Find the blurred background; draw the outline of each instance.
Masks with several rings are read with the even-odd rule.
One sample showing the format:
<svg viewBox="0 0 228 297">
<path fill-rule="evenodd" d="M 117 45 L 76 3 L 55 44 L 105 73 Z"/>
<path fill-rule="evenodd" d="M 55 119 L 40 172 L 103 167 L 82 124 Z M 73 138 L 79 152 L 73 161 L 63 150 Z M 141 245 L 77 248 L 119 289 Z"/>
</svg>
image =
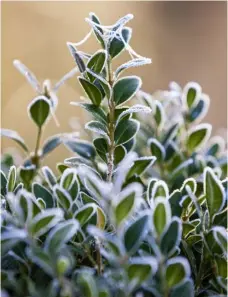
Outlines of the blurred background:
<svg viewBox="0 0 228 297">
<path fill-rule="evenodd" d="M 80 2 L 55 1 L 41 2 L 22 2 L 2 2 L 2 45 L 1 58 L 2 64 L 1 99 L 1 127 L 10 129 L 17 130 L 28 144 L 30 148 L 35 148 L 36 128 L 27 117 L 27 105 L 35 95 L 33 90 L 22 75 L 13 67 L 12 62 L 15 58 L 19 59 L 32 70 L 40 81 L 49 78 L 54 83 L 75 66 L 66 46 L 66 41 L 76 42 L 82 39 L 89 30 L 89 25 L 83 20 L 92 11 L 96 13 L 103 24 L 112 24 L 119 18 L 128 13 L 134 13 L 134 19 L 129 24 L 133 29 L 132 47 L 141 55 L 152 58 L 154 64 L 134 69 L 134 74 L 141 76 L 143 81 L 143 90 L 151 93 L 159 89 L 167 89 L 169 82 L 174 80 L 183 85 L 189 81 L 197 81 L 211 98 L 211 105 L 209 113 L 205 120 L 213 124 L 213 132 L 226 127 L 227 109 L 227 2 L 184 1 L 134 2 L 129 1 L 123 2 L 104 1 Z M 84 139 L 83 124 L 69 124 L 69 119 L 76 117 L 82 123 L 86 113 L 79 108 L 68 105 L 72 101 L 78 101 L 82 92 L 75 78 L 71 78 L 59 91 L 59 103 L 57 114 L 61 126 L 57 127 L 52 119 L 44 133 L 44 137 L 62 132 L 69 132 L 73 129 L 79 131 Z M 47 160 L 46 164 L 51 166 L 69 156 L 69 152 L 62 145 Z M 83 49 L 92 52 L 100 47 L 94 38 L 91 38 Z M 2 142 L 2 151 L 9 147 L 13 147 L 14 143 L 4 138 Z M 123 55 L 123 58 L 116 59 L 116 64 L 123 62 L 127 57 Z"/>
</svg>

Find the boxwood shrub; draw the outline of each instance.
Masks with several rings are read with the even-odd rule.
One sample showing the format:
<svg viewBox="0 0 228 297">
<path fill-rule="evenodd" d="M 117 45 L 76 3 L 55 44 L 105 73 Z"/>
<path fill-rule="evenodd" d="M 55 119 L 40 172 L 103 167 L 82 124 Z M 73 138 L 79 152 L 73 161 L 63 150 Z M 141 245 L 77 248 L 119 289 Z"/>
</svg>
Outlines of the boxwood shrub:
<svg viewBox="0 0 228 297">
<path fill-rule="evenodd" d="M 227 163 L 225 142 L 220 136 L 212 136 L 212 125 L 202 122 L 208 110 L 210 100 L 198 83 L 190 82 L 182 87 L 171 81 L 168 90 L 148 94 L 142 90 L 142 82 L 139 76 L 123 74 L 126 70 L 134 72 L 134 67 L 150 64 L 151 60 L 140 55 L 130 46 L 132 31 L 126 24 L 134 17 L 129 13 L 110 26 L 102 25 L 96 14 L 92 13 L 85 19 L 90 28 L 88 35 L 79 43 L 67 42 L 67 46 L 72 57 L 73 70 L 68 73 L 54 86 L 47 80 L 41 84 L 30 70 L 18 60 L 14 60 L 14 65 L 34 89 L 35 97 L 28 106 L 28 115 L 37 129 L 37 138 L 32 151 L 17 131 L 2 129 L 1 136 L 13 139 L 26 156 L 18 168 L 7 158 L 2 158 L 1 189 L 1 266 L 2 296 L 33 297 L 45 296 L 52 297 L 160 297 L 227 296 Z M 54 113 L 58 105 L 57 91 L 62 84 L 72 76 L 76 77 L 85 96 L 71 104 L 90 113 L 90 120 L 84 127 L 90 133 L 87 140 L 80 139 L 76 133 L 62 133 L 43 140 L 43 131 L 50 120 L 58 121 Z M 73 152 L 73 156 L 57 164 L 53 170 L 45 165 L 45 157 L 60 145 Z M 82 51 L 81 47 L 92 34 L 97 40 L 98 50 L 91 54 Z M 129 54 L 129 61 L 114 69 L 113 63 L 124 52 Z"/>
</svg>

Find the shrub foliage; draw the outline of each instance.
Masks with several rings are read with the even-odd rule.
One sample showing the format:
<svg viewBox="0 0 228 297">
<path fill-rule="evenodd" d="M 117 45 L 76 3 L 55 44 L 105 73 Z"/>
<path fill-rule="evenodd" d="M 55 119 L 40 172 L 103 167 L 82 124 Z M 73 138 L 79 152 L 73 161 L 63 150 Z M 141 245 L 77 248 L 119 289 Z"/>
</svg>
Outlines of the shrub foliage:
<svg viewBox="0 0 228 297">
<path fill-rule="evenodd" d="M 129 45 L 133 30 L 125 25 L 132 19 L 132 15 L 126 15 L 111 26 L 103 26 L 96 15 L 92 13 L 86 19 L 92 30 L 80 43 L 66 43 L 75 63 L 75 68 L 66 75 L 52 88 L 48 80 L 41 85 L 32 72 L 17 59 L 14 64 L 36 91 L 36 96 L 28 106 L 28 114 L 37 129 L 37 139 L 34 151 L 30 150 L 23 139 L 17 132 L 6 129 L 1 130 L 2 136 L 12 138 L 27 155 L 20 167 L 11 166 L 8 172 L 1 172 L 1 197 L 2 213 L 1 217 L 2 265 L 2 296 L 97 297 L 137 297 L 226 296 L 227 282 L 227 202 L 226 157 L 224 140 L 219 137 L 211 137 L 211 125 L 201 122 L 208 110 L 209 98 L 197 83 L 189 82 L 183 88 L 173 81 L 167 91 L 160 91 L 150 95 L 141 90 L 142 80 L 135 75 L 123 76 L 124 71 L 151 63 L 151 60 L 136 53 Z M 41 143 L 43 130 L 51 117 L 58 123 L 55 113 L 58 103 L 57 91 L 62 84 L 76 73 L 85 97 L 81 103 L 75 102 L 71 103 L 82 108 L 91 115 L 91 120 L 84 126 L 91 134 L 90 141 L 79 139 L 76 134 L 68 133 L 55 135 Z M 57 164 L 56 172 L 45 166 L 44 158 L 62 144 L 76 155 Z M 78 49 L 92 34 L 96 36 L 100 49 L 91 55 Z M 113 70 L 113 61 L 125 51 L 129 54 L 130 60 Z"/>
</svg>

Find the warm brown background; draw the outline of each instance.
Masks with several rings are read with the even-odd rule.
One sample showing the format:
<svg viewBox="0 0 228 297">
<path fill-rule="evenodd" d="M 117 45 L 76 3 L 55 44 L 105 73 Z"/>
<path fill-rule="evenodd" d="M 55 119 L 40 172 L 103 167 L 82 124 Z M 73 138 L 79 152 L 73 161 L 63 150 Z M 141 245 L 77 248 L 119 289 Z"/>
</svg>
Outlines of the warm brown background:
<svg viewBox="0 0 228 297">
<path fill-rule="evenodd" d="M 135 69 L 134 73 L 141 76 L 143 80 L 143 90 L 151 92 L 157 89 L 166 89 L 171 79 L 183 84 L 190 80 L 195 80 L 201 84 L 205 93 L 209 94 L 211 98 L 211 107 L 207 120 L 214 124 L 214 132 L 220 127 L 226 127 L 226 114 L 227 82 L 226 71 L 227 61 L 226 32 L 227 13 L 226 2 L 122 2 L 69 2 L 64 1 L 60 2 L 2 2 L 2 123 L 2 127 L 18 130 L 33 149 L 36 135 L 36 128 L 29 120 L 26 113 L 26 107 L 34 95 L 33 91 L 23 78 L 12 65 L 12 59 L 17 58 L 23 61 L 41 80 L 49 78 L 55 81 L 74 66 L 73 61 L 66 46 L 66 41 L 78 41 L 88 32 L 89 26 L 84 20 L 91 10 L 96 13 L 104 24 L 110 24 L 129 12 L 134 14 L 135 18 L 130 24 L 133 29 L 132 47 L 139 53 L 154 60 L 152 65 Z M 52 120 L 49 124 L 44 136 L 65 131 L 71 131 L 68 118 L 75 116 L 81 118 L 84 113 L 75 107 L 69 105 L 69 101 L 78 101 L 81 91 L 75 79 L 71 79 L 59 92 L 60 102 L 57 113 L 62 127 L 57 128 Z M 60 148 L 46 161 L 49 165 L 56 161 L 61 161 L 70 154 L 64 148 Z M 89 41 L 85 49 L 92 52 L 98 45 L 95 41 Z M 3 139 L 2 148 L 13 146 L 12 142 Z"/>
</svg>

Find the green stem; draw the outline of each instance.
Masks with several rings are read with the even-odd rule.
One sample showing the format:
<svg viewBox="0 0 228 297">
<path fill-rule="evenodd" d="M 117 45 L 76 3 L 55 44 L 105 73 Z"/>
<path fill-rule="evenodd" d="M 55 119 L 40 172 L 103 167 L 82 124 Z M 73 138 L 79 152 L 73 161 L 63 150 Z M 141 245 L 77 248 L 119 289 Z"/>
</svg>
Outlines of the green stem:
<svg viewBox="0 0 228 297">
<path fill-rule="evenodd" d="M 107 164 L 108 166 L 107 181 L 110 182 L 112 181 L 112 177 L 114 166 L 114 157 L 115 143 L 114 139 L 115 123 L 115 104 L 113 100 L 113 97 L 111 97 L 108 103 L 109 109 L 109 122 L 108 131 L 110 142 L 108 146 L 108 162 Z M 111 60 L 109 57 L 108 66 L 108 75 L 109 83 L 111 86 L 112 88 L 113 82 L 112 78 L 111 65 Z"/>
<path fill-rule="evenodd" d="M 38 169 L 39 165 L 39 150 L 40 144 L 42 133 L 42 128 L 40 127 L 39 126 L 38 131 L 37 137 L 36 144 L 34 152 L 33 162 L 36 166 Z"/>
</svg>

